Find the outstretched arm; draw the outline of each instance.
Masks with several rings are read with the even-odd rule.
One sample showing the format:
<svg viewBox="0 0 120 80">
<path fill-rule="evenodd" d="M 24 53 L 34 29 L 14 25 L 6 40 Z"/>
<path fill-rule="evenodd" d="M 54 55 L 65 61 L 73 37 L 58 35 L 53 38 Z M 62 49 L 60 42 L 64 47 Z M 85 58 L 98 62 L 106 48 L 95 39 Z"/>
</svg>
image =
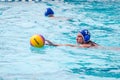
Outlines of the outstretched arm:
<svg viewBox="0 0 120 80">
<path fill-rule="evenodd" d="M 56 44 L 48 40 L 44 40 L 47 42 L 46 45 L 55 46 L 64 46 L 77 47 L 81 47 L 81 46 L 70 44 Z"/>
</svg>

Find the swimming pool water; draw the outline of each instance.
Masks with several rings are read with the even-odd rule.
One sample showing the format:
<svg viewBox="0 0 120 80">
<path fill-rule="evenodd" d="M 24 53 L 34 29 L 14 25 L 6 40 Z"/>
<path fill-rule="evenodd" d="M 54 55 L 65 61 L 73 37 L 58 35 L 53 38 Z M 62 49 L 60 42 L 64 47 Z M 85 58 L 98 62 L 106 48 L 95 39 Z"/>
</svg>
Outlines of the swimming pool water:
<svg viewBox="0 0 120 80">
<path fill-rule="evenodd" d="M 120 80 L 120 50 L 97 49 L 85 49 L 69 47 L 60 47 L 46 46 L 46 45 L 42 48 L 34 48 L 30 46 L 29 41 L 31 36 L 35 34 L 42 34 L 46 39 L 50 40 L 55 43 L 59 43 L 63 44 L 65 43 L 76 44 L 75 38 L 78 31 L 82 29 L 89 29 L 92 36 L 91 39 L 97 43 L 103 46 L 110 47 L 120 47 L 120 10 L 120 2 L 81 2 L 78 4 L 77 2 L 73 3 L 68 1 L 68 2 L 54 2 L 48 1 L 50 2 L 41 2 L 37 3 L 33 2 L 1 2 L 0 5 L 0 80 Z M 44 16 L 44 12 L 47 7 L 51 7 L 55 12 L 55 17 L 60 17 L 60 19 L 51 19 Z M 66 20 L 62 18 L 71 18 L 71 20 Z"/>
</svg>

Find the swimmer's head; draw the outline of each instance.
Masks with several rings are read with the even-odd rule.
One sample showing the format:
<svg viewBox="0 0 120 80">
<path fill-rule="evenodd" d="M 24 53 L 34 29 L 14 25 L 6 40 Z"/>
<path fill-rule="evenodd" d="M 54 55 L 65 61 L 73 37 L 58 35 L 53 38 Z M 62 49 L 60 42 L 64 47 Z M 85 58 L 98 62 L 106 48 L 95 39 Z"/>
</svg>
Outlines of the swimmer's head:
<svg viewBox="0 0 120 80">
<path fill-rule="evenodd" d="M 50 17 L 54 15 L 54 11 L 50 8 L 47 8 L 46 13 L 45 11 L 45 16 L 46 16 Z"/>
<path fill-rule="evenodd" d="M 90 41 L 90 34 L 88 30 L 86 29 L 80 31 L 79 32 L 82 36 L 84 43 L 88 43 L 86 42 Z"/>
</svg>

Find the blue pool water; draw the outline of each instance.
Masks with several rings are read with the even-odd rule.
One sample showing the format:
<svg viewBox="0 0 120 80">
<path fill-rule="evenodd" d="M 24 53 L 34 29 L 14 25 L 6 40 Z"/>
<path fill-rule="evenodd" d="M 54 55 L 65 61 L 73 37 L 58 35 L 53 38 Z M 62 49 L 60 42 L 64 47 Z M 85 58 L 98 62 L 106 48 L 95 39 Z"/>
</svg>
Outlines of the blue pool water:
<svg viewBox="0 0 120 80">
<path fill-rule="evenodd" d="M 50 40 L 55 43 L 59 43 L 63 44 L 65 43 L 76 44 L 75 38 L 78 31 L 82 29 L 89 29 L 92 35 L 91 40 L 103 46 L 110 47 L 120 47 L 120 10 L 120 2 L 83 2 L 60 2 L 41 2 L 37 3 L 33 2 L 1 2 L 0 5 L 0 80 L 120 80 L 120 50 L 97 49 L 85 49 L 69 47 L 60 47 L 46 46 L 46 45 L 42 48 L 35 48 L 31 47 L 29 42 L 32 35 L 37 34 L 42 34 L 46 39 Z M 44 12 L 47 7 L 51 7 L 55 12 L 55 16 L 61 19 L 51 19 L 44 16 Z M 62 18 L 71 18 L 71 20 L 66 20 Z"/>
</svg>

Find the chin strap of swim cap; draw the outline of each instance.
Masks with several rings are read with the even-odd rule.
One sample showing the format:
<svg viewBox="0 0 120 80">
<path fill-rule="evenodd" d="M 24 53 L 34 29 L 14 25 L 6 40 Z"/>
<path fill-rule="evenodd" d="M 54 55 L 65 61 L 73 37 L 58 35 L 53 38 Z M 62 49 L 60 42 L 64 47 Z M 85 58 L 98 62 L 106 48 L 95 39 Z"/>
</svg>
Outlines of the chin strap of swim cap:
<svg viewBox="0 0 120 80">
<path fill-rule="evenodd" d="M 86 42 L 90 41 L 90 34 L 88 30 L 86 29 L 79 31 L 82 35 L 84 40 L 84 42 Z"/>
<path fill-rule="evenodd" d="M 54 12 L 51 8 L 47 8 L 46 13 L 45 11 L 45 16 L 49 16 L 50 14 L 54 14 Z"/>
</svg>

